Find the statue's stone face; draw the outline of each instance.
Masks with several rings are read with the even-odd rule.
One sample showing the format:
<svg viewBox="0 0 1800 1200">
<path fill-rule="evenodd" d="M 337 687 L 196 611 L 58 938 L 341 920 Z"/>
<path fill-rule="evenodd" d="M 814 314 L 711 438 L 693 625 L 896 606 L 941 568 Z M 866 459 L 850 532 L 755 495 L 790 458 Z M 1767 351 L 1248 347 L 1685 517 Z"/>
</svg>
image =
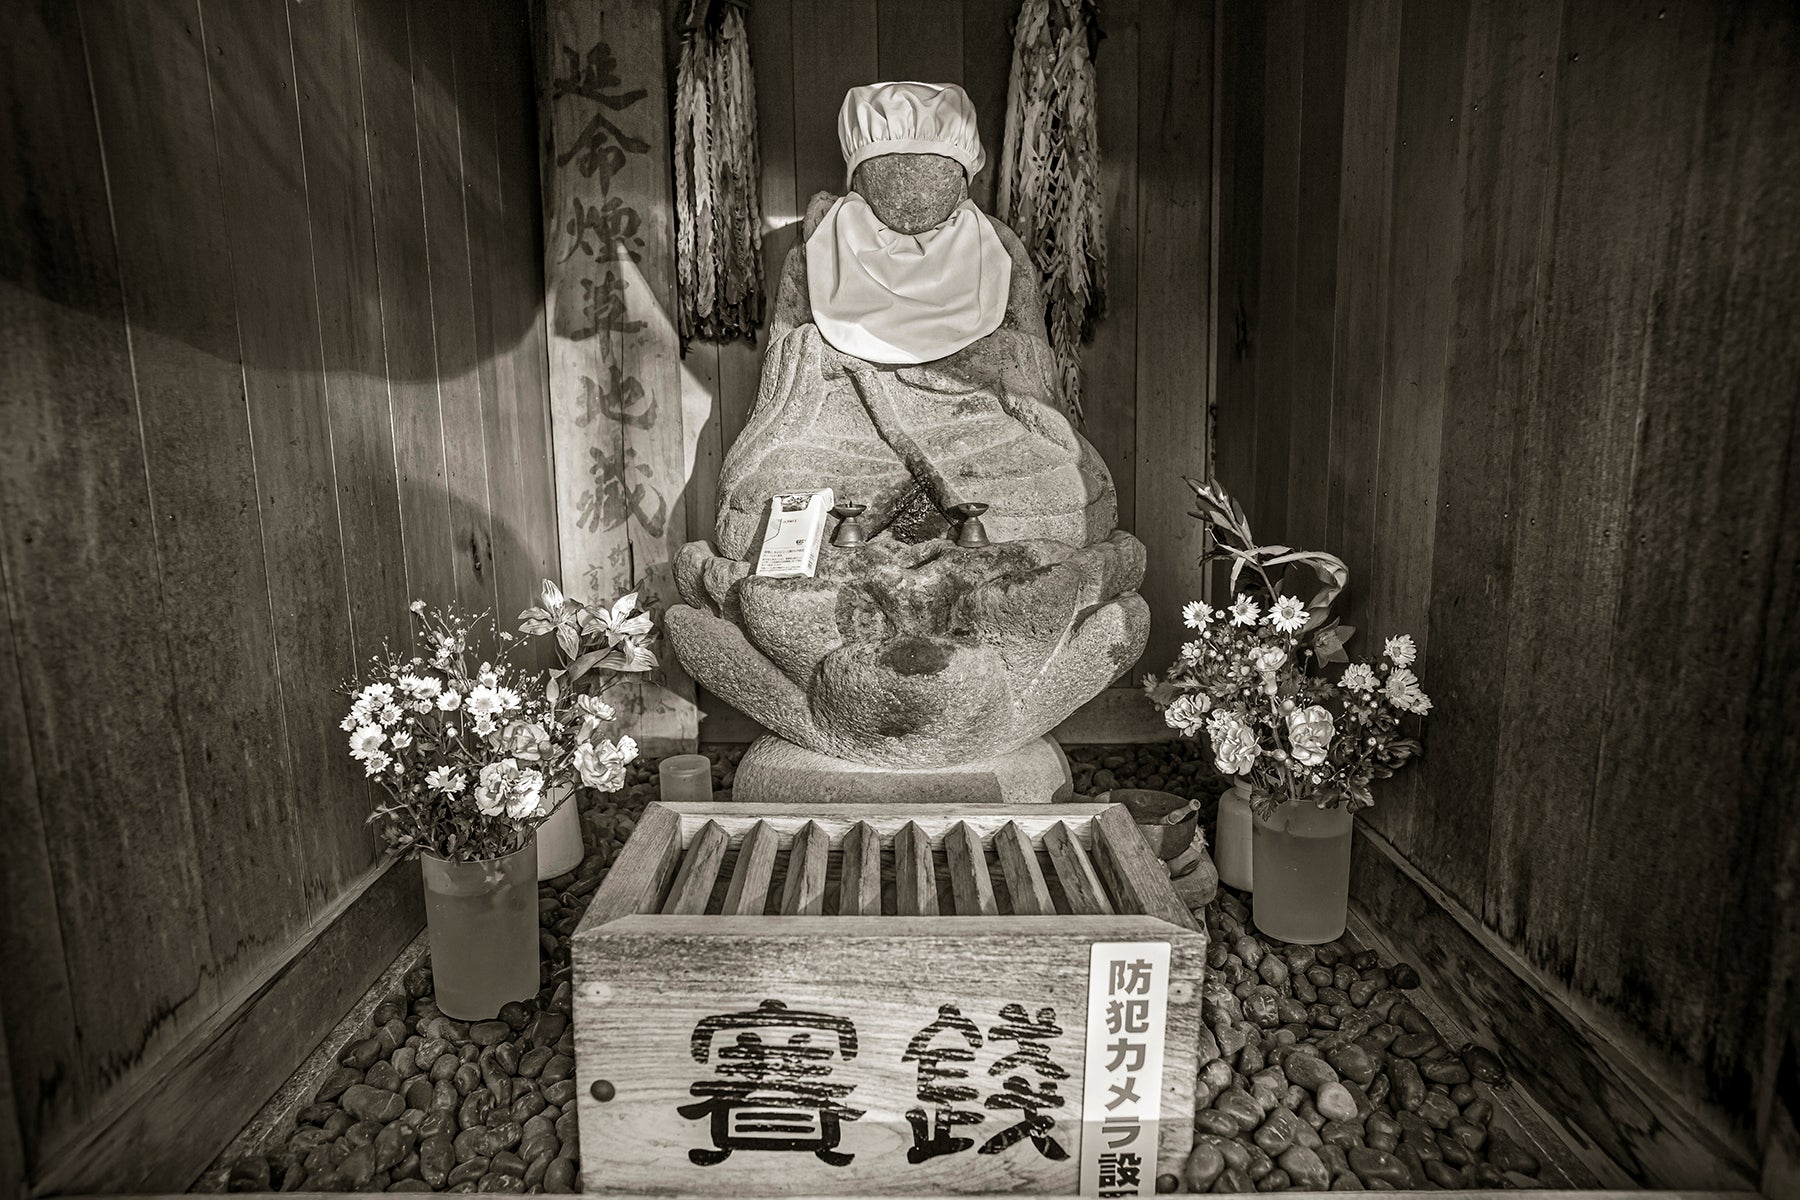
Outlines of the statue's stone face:
<svg viewBox="0 0 1800 1200">
<path fill-rule="evenodd" d="M 968 194 L 963 165 L 948 156 L 925 153 L 894 153 L 867 160 L 855 168 L 851 187 L 865 198 L 878 219 L 889 228 L 905 234 L 917 234 L 941 225 Z"/>
</svg>

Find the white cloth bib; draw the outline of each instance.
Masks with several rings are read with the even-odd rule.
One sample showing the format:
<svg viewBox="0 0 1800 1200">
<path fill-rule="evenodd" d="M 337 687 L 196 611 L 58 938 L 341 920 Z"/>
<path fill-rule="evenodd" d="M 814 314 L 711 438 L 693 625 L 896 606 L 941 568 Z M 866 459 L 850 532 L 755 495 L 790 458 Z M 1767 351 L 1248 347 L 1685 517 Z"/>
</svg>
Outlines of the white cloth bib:
<svg viewBox="0 0 1800 1200">
<path fill-rule="evenodd" d="M 944 224 L 913 236 L 884 227 L 861 195 L 852 192 L 837 200 L 806 243 L 808 283 L 813 318 L 825 340 L 842 352 L 874 363 L 917 364 L 950 355 L 997 329 L 1004 318 L 1013 261 L 988 218 L 965 199 Z"/>
</svg>

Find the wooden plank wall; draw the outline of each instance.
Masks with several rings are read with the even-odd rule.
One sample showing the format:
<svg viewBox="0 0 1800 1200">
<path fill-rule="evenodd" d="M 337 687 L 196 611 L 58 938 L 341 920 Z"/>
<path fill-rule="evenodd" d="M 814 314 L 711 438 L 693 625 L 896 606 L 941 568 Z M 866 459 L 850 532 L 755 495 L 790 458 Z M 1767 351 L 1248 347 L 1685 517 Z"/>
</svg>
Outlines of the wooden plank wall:
<svg viewBox="0 0 1800 1200">
<path fill-rule="evenodd" d="M 36 1175 L 194 1032 L 241 1000 L 369 874 L 378 850 L 363 823 L 371 793 L 343 752 L 337 684 L 386 639 L 406 640 L 412 595 L 515 614 L 558 563 L 547 421 L 532 66 L 524 6 L 391 0 L 314 0 L 252 5 L 191 0 L 41 1 L 13 14 L 0 56 L 5 154 L 0 157 L 0 426 L 0 550 L 6 605 L 0 661 L 8 867 L 0 876 L 0 1012 L 24 1147 Z"/>
<path fill-rule="evenodd" d="M 1796 732 L 1796 530 L 1800 383 L 1800 129 L 1780 111 L 1800 87 L 1800 18 L 1789 3 L 1586 0 L 1362 0 L 1346 7 L 1270 0 L 1227 7 L 1221 93 L 1245 104 L 1224 120 L 1221 247 L 1257 246 L 1255 255 L 1222 256 L 1220 476 L 1246 503 L 1262 539 L 1334 550 L 1351 568 L 1350 619 L 1365 654 L 1385 636 L 1408 631 L 1423 649 L 1422 678 L 1439 707 L 1425 724 L 1425 760 L 1383 789 L 1368 821 L 1441 890 L 1519 954 L 1547 989 L 1626 1044 L 1747 1151 L 1771 1119 L 1780 1051 L 1791 1038 Z"/>
<path fill-rule="evenodd" d="M 1205 474 L 1209 451 L 1211 286 L 1214 14 L 1212 6 L 1173 0 L 1109 0 L 1101 6 L 1102 40 L 1096 63 L 1108 240 L 1109 308 L 1085 354 L 1086 434 L 1105 459 L 1119 489 L 1120 525 L 1145 540 L 1150 556 L 1145 592 L 1156 621 L 1144 662 L 1161 671 L 1180 643 L 1179 607 L 1199 592 L 1197 526 L 1180 476 Z M 765 276 L 772 289 L 812 195 L 845 187 L 834 122 L 849 87 L 881 80 L 915 79 L 962 84 L 975 104 L 990 165 L 972 182 L 976 204 L 991 209 L 1004 120 L 1016 0 L 755 0 L 748 10 L 761 152 Z M 711 538 L 717 465 L 745 423 L 757 393 L 762 345 L 693 343 L 682 361 L 684 409 L 695 439 L 686 513 L 689 539 Z"/>
</svg>

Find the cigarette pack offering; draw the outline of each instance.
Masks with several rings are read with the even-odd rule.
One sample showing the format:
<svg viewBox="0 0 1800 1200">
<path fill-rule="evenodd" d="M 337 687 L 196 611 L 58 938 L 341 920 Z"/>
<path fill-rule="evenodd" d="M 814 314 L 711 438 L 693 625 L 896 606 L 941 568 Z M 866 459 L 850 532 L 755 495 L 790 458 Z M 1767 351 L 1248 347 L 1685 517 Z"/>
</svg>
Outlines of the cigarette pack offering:
<svg viewBox="0 0 1800 1200">
<path fill-rule="evenodd" d="M 778 494 L 772 497 L 766 531 L 757 562 L 756 575 L 776 577 L 813 576 L 825 532 L 826 518 L 835 503 L 833 489 L 826 489 Z"/>
</svg>

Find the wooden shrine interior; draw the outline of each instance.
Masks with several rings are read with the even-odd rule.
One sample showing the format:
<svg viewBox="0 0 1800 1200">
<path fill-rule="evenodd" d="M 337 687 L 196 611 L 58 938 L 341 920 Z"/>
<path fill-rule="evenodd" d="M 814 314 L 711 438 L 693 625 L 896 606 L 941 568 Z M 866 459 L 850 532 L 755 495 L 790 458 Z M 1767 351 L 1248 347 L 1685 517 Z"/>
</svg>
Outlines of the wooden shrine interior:
<svg viewBox="0 0 1800 1200">
<path fill-rule="evenodd" d="M 1215 469 L 1266 539 L 1341 553 L 1360 644 L 1412 632 L 1434 700 L 1423 761 L 1384 787 L 1359 839 L 1352 889 L 1363 938 L 1417 963 L 1450 1027 L 1493 1044 L 1597 1185 L 1800 1192 L 1800 804 L 1800 521 L 1800 249 L 1795 230 L 1800 20 L 1782 0 L 1102 0 L 1098 80 L 1109 249 L 1108 313 L 1087 353 L 1087 430 L 1119 482 L 1122 523 L 1148 545 L 1155 630 L 1141 666 L 1058 731 L 1067 743 L 1164 737 L 1130 682 L 1172 656 L 1181 602 L 1206 588 L 1180 477 Z M 0 157 L 0 412 L 0 705 L 5 711 L 0 810 L 11 838 L 0 880 L 0 1180 L 11 1193 L 182 1189 L 414 939 L 424 921 L 415 872 L 386 868 L 362 821 L 370 792 L 341 750 L 337 683 L 386 638 L 403 639 L 413 595 L 515 614 L 563 564 L 585 485 L 557 455 L 577 398 L 552 392 L 545 313 L 545 212 L 533 27 L 577 0 L 24 1 L 0 41 L 7 153 Z M 846 86 L 886 76 L 960 81 L 973 95 L 993 158 L 1005 101 L 1010 0 L 752 0 L 769 264 L 789 249 L 806 197 L 840 179 L 831 118 Z M 668 539 L 707 536 L 716 467 L 753 401 L 760 345 L 671 349 L 656 401 L 681 416 L 692 467 L 669 512 Z M 657 0 L 581 0 L 600 8 L 649 63 L 674 34 Z M 704 697 L 662 745 L 748 736 L 748 728 Z M 666 218 L 650 233 L 645 270 L 673 275 Z"/>
</svg>

